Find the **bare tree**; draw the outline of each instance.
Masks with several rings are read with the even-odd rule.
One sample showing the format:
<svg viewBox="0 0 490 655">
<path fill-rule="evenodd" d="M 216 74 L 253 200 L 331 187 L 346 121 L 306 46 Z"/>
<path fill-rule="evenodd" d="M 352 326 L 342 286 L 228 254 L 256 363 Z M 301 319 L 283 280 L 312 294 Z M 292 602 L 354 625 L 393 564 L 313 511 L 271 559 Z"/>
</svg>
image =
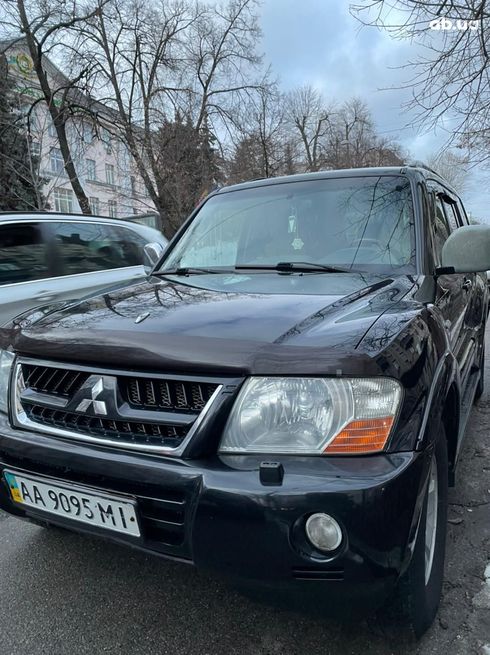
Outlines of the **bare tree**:
<svg viewBox="0 0 490 655">
<path fill-rule="evenodd" d="M 44 204 L 44 198 L 41 191 L 42 183 L 39 173 L 39 158 L 33 155 L 31 148 L 32 144 L 27 127 L 27 121 L 16 101 L 12 80 L 8 74 L 8 66 L 5 56 L 0 56 L 0 210 L 11 210 L 42 209 Z"/>
<path fill-rule="evenodd" d="M 353 98 L 342 105 L 336 113 L 335 120 L 329 135 L 329 163 L 335 168 L 354 168 L 368 165 L 366 155 L 374 145 L 375 138 L 373 122 L 367 107 L 359 98 Z"/>
<path fill-rule="evenodd" d="M 165 74 L 173 69 L 177 56 L 172 54 L 180 32 L 186 29 L 193 17 L 189 17 L 184 3 L 178 2 L 161 3 L 158 7 L 149 7 L 138 1 L 108 2 L 97 0 L 99 4 L 98 10 L 89 21 L 78 24 L 79 32 L 75 46 L 84 62 L 92 62 L 96 86 L 101 103 L 115 110 L 112 137 L 122 139 L 134 160 L 138 171 L 152 200 L 159 210 L 161 209 L 158 173 L 158 154 L 155 150 L 154 135 L 165 114 L 164 106 L 169 89 Z M 175 230 L 164 214 L 162 218 L 165 234 L 172 234 Z"/>
<path fill-rule="evenodd" d="M 270 71 L 268 71 L 259 87 L 250 91 L 248 102 L 244 102 L 242 108 L 237 129 L 237 137 L 233 138 L 234 146 L 231 156 L 229 181 L 235 182 L 264 177 L 271 177 L 284 172 L 285 168 L 286 146 L 287 139 L 291 137 L 286 128 L 285 99 L 276 81 L 270 79 Z"/>
<path fill-rule="evenodd" d="M 357 168 L 362 167 L 400 165 L 404 157 L 400 147 L 397 143 L 377 135 L 373 119 L 366 103 L 359 98 L 352 98 L 341 105 L 335 114 L 328 137 L 327 152 L 327 160 L 330 167 L 335 168 Z"/>
<path fill-rule="evenodd" d="M 377 136 L 370 113 L 364 102 L 355 98 L 341 105 L 326 100 L 319 91 L 308 85 L 284 95 L 267 70 L 263 75 L 257 45 L 260 34 L 257 15 L 257 0 L 225 0 L 225 4 L 194 0 L 67 0 L 14 0 L 4 23 L 21 31 L 29 49 L 41 89 L 41 101 L 45 103 L 56 131 L 65 169 L 83 212 L 91 211 L 80 180 L 80 153 L 73 150 L 69 132 L 89 120 L 95 131 L 109 131 L 121 160 L 131 158 L 153 204 L 158 208 L 166 235 L 171 237 L 199 198 L 224 177 L 224 160 L 232 160 L 228 170 L 232 181 L 301 171 L 400 163 L 399 146 Z M 48 55 L 63 63 L 63 73 L 48 62 Z M 30 107 L 34 113 L 38 99 Z"/>
<path fill-rule="evenodd" d="M 89 201 L 78 176 L 71 150 L 68 135 L 68 125 L 74 113 L 90 111 L 85 102 L 80 101 L 86 97 L 82 92 L 89 71 L 87 67 L 81 68 L 72 76 L 62 73 L 49 63 L 48 57 L 62 47 L 65 61 L 70 59 L 71 52 L 69 47 L 70 37 L 78 26 L 93 17 L 100 9 L 100 5 L 87 0 L 66 2 L 66 0 L 46 0 L 42 2 L 25 2 L 25 0 L 17 0 L 6 8 L 5 15 L 1 22 L 3 29 L 22 34 L 20 38 L 27 46 L 41 92 L 41 98 L 45 102 L 55 129 L 66 172 L 83 213 L 91 214 Z M 32 108 L 38 103 L 33 101 Z"/>
<path fill-rule="evenodd" d="M 295 131 L 297 138 L 297 147 L 302 152 L 306 171 L 316 171 L 326 165 L 325 138 L 332 129 L 332 121 L 336 111 L 335 107 L 327 104 L 321 93 L 308 84 L 289 93 L 287 99 L 287 115 L 291 131 Z"/>
<path fill-rule="evenodd" d="M 415 110 L 416 122 L 441 126 L 448 134 L 448 145 L 461 145 L 468 148 L 474 161 L 490 163 L 490 3 L 486 0 L 436 0 L 429 2 L 418 0 L 359 0 L 352 8 L 354 15 L 365 24 L 388 30 L 394 38 L 407 39 L 420 46 L 421 54 L 405 66 L 412 70 L 412 75 L 401 86 L 412 89 L 412 96 L 406 107 Z"/>
<path fill-rule="evenodd" d="M 252 74 L 261 61 L 257 53 L 257 42 L 260 36 L 260 32 L 256 10 L 258 5 L 257 0 L 230 0 L 224 5 L 198 5 L 198 14 L 190 26 L 185 45 L 186 61 L 183 78 L 197 129 L 201 127 L 206 120 L 216 133 L 220 127 L 229 130 L 234 123 L 237 107 L 251 90 L 260 88 L 260 82 L 254 82 Z"/>
<path fill-rule="evenodd" d="M 252 100 L 249 113 L 253 128 L 253 133 L 259 146 L 263 165 L 261 173 L 263 177 L 270 177 L 275 175 L 280 171 L 283 164 L 284 154 L 285 122 L 284 97 L 275 82 L 264 80 L 263 85 L 252 94 Z"/>
<path fill-rule="evenodd" d="M 297 135 L 296 145 L 304 160 L 304 170 L 313 171 L 323 168 L 333 169 L 371 166 L 398 165 L 402 163 L 403 157 L 400 147 L 395 143 L 378 137 L 367 105 L 360 98 L 354 98 L 345 102 L 340 106 L 328 104 L 319 92 L 309 87 L 303 87 L 289 94 L 288 114 L 292 131 Z"/>
<path fill-rule="evenodd" d="M 79 33 L 76 46 L 80 56 L 96 68 L 95 81 L 98 97 L 103 103 L 114 109 L 114 136 L 122 138 L 130 152 L 152 200 L 161 214 L 165 233 L 171 237 L 184 217 L 177 218 L 167 212 L 166 190 L 172 185 L 168 178 L 182 168 L 166 164 L 175 150 L 173 145 L 165 152 L 166 139 L 154 138 L 163 126 L 166 134 L 172 133 L 167 127 L 179 114 L 195 132 L 197 141 L 202 137 L 230 134 L 235 125 L 237 105 L 248 90 L 256 86 L 250 79 L 250 71 L 260 62 L 255 53 L 258 31 L 254 0 L 231 0 L 225 6 L 191 2 L 187 0 L 162 0 L 149 4 L 139 0 L 123 0 L 106 3 L 99 0 L 99 10 L 88 20 L 78 25 Z"/>
<path fill-rule="evenodd" d="M 452 151 L 442 151 L 444 152 L 435 153 L 427 158 L 427 165 L 434 170 L 443 178 L 459 193 L 463 193 L 467 184 L 468 178 L 468 159 L 465 157 Z"/>
</svg>

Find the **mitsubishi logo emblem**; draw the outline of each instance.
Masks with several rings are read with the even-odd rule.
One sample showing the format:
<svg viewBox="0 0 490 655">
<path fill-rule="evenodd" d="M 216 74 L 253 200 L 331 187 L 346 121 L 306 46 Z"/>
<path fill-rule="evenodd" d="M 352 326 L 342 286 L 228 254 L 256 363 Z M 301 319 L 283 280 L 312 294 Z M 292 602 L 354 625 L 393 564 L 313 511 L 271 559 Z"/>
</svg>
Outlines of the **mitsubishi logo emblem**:
<svg viewBox="0 0 490 655">
<path fill-rule="evenodd" d="M 107 411 L 106 402 L 96 399 L 104 392 L 104 381 L 102 377 L 99 377 L 92 386 L 88 390 L 91 396 L 90 398 L 84 398 L 76 407 L 75 411 L 80 412 L 87 412 L 92 407 L 94 413 L 100 415 L 107 415 Z"/>
</svg>

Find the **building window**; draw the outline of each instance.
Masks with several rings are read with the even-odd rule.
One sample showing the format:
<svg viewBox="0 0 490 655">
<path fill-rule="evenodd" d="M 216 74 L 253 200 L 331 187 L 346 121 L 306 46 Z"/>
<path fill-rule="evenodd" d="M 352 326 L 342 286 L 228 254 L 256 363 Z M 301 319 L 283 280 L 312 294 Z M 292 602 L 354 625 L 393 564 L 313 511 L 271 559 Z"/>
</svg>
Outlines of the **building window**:
<svg viewBox="0 0 490 655">
<path fill-rule="evenodd" d="M 136 176 L 130 176 L 130 183 L 131 193 L 133 196 L 137 194 Z"/>
<path fill-rule="evenodd" d="M 39 128 L 36 111 L 31 104 L 22 104 L 20 107 L 20 115 L 21 113 L 23 127 L 27 130 L 29 134 L 39 131 Z"/>
<path fill-rule="evenodd" d="M 87 180 L 91 180 L 93 181 L 97 179 L 96 176 L 96 164 L 95 160 L 91 159 L 87 159 L 85 160 L 86 168 L 86 178 Z"/>
<path fill-rule="evenodd" d="M 88 123 L 84 123 L 82 129 L 82 139 L 84 143 L 92 143 L 94 135 L 94 133 L 92 125 Z"/>
<path fill-rule="evenodd" d="M 56 128 L 53 121 L 51 120 L 49 120 L 48 129 L 48 133 L 50 137 L 52 137 L 56 138 L 57 136 Z"/>
<path fill-rule="evenodd" d="M 41 155 L 41 147 L 39 142 L 35 141 L 31 141 L 30 146 L 30 153 L 32 158 L 39 159 Z"/>
<path fill-rule="evenodd" d="M 101 133 L 101 139 L 104 143 L 107 154 L 111 154 L 112 152 L 112 143 L 110 131 L 105 128 L 102 128 Z"/>
<path fill-rule="evenodd" d="M 52 172 L 56 174 L 60 174 L 64 172 L 64 163 L 62 155 L 61 150 L 57 148 L 52 148 L 50 152 L 50 168 Z"/>
<path fill-rule="evenodd" d="M 55 211 L 65 213 L 73 213 L 73 194 L 71 190 L 60 188 L 54 188 Z"/>
<path fill-rule="evenodd" d="M 89 199 L 91 211 L 93 215 L 99 215 L 100 213 L 100 205 L 99 198 L 97 197 L 90 197 Z"/>
<path fill-rule="evenodd" d="M 108 202 L 108 206 L 109 216 L 114 218 L 117 217 L 117 202 L 114 200 L 109 200 Z"/>
<path fill-rule="evenodd" d="M 114 165 L 112 164 L 107 164 L 107 162 L 105 166 L 106 180 L 107 184 L 114 185 L 115 185 L 115 174 Z"/>
</svg>

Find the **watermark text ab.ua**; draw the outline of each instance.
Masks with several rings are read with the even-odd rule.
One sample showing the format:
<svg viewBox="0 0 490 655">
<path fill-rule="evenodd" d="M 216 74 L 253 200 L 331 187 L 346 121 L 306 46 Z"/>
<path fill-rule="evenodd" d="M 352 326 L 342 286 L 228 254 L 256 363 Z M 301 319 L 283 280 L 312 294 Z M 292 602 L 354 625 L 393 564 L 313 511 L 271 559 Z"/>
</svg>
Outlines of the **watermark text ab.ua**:
<svg viewBox="0 0 490 655">
<path fill-rule="evenodd" d="M 444 17 L 440 17 L 429 22 L 430 29 L 437 30 L 478 30 L 480 27 L 480 20 L 451 19 Z"/>
</svg>

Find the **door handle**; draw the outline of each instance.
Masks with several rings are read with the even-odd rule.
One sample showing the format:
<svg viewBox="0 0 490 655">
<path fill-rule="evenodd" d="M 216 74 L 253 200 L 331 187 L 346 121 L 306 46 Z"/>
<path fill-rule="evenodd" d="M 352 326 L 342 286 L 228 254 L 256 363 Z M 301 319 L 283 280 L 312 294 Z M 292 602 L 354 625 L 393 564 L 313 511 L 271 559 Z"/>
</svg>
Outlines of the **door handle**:
<svg viewBox="0 0 490 655">
<path fill-rule="evenodd" d="M 463 290 L 467 291 L 466 292 L 470 291 L 473 285 L 473 283 L 471 279 L 465 279 L 462 285 Z"/>
</svg>

